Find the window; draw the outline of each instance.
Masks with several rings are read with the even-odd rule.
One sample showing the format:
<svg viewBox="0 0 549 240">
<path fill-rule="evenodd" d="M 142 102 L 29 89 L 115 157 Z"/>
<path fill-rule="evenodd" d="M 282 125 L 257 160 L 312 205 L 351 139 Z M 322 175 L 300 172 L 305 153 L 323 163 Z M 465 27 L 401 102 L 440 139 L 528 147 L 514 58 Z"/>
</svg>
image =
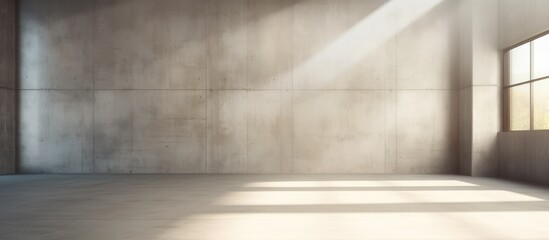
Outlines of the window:
<svg viewBox="0 0 549 240">
<path fill-rule="evenodd" d="M 506 128 L 511 131 L 530 130 L 549 130 L 549 33 L 540 37 L 535 38 L 512 48 L 505 53 L 505 64 L 504 68 L 505 72 L 504 84 L 505 108 L 506 119 L 505 124 Z"/>
</svg>

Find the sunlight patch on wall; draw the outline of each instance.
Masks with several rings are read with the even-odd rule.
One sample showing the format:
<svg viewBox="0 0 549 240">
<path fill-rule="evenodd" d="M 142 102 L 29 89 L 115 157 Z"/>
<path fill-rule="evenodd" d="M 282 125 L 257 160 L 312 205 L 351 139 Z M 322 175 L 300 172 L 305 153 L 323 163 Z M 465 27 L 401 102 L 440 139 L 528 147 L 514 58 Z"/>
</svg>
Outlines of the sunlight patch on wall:
<svg viewBox="0 0 549 240">
<path fill-rule="evenodd" d="M 302 62 L 294 67 L 294 78 L 307 78 L 314 77 L 317 86 L 327 86 L 331 81 L 335 81 L 350 69 L 359 64 L 366 57 L 377 50 L 397 35 L 396 34 L 403 30 L 419 19 L 444 1 L 440 0 L 411 1 L 407 0 L 393 0 L 386 3 L 364 18 L 353 25 L 349 29 L 323 48 Z M 397 11 L 400 9 L 406 9 L 406 22 L 399 22 L 396 25 Z M 379 26 L 379 22 L 390 22 L 395 21 L 395 28 L 384 28 Z M 320 66 L 326 66 L 329 65 L 331 69 L 323 69 L 322 74 L 310 74 L 317 72 Z M 345 56 L 341 55 L 346 52 Z"/>
</svg>

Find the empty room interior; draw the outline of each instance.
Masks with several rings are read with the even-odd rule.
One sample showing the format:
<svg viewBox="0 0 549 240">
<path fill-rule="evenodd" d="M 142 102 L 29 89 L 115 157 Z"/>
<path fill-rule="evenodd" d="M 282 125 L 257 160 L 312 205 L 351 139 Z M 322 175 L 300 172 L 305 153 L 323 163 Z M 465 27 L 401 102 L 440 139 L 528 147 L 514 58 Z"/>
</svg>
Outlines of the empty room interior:
<svg viewBox="0 0 549 240">
<path fill-rule="evenodd" d="M 0 240 L 81 240 L 123 239 L 140 240 L 383 239 L 510 239 L 549 240 L 549 0 L 0 0 Z"/>
</svg>

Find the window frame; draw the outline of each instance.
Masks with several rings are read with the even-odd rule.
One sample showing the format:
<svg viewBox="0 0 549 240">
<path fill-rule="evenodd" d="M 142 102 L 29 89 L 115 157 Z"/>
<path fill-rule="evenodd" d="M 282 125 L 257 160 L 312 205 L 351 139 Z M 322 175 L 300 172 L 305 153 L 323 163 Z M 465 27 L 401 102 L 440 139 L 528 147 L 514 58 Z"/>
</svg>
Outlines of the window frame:
<svg viewBox="0 0 549 240">
<path fill-rule="evenodd" d="M 502 123 L 504 132 L 538 131 L 549 131 L 549 129 L 534 129 L 534 83 L 545 80 L 549 82 L 549 75 L 533 79 L 534 73 L 534 46 L 533 42 L 538 39 L 544 37 L 549 36 L 549 30 L 546 30 L 529 38 L 504 49 L 503 52 L 502 75 L 502 103 Z M 511 114 L 510 109 L 511 105 L 509 93 L 511 88 L 528 84 L 530 88 L 530 93 L 529 97 L 530 101 L 530 120 L 529 129 L 525 130 L 511 130 Z M 511 80 L 510 77 L 510 52 L 516 48 L 528 43 L 530 43 L 530 61 L 529 65 L 530 67 L 530 76 L 528 81 L 526 81 L 514 84 L 509 84 Z"/>
</svg>

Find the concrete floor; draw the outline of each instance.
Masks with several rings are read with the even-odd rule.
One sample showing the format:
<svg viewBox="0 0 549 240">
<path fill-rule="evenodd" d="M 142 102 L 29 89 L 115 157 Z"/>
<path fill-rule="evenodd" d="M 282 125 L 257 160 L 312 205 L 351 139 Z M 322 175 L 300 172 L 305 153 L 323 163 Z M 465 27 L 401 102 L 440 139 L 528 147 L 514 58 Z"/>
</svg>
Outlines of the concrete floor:
<svg viewBox="0 0 549 240">
<path fill-rule="evenodd" d="M 133 239 L 334 239 L 549 239 L 549 189 L 500 180 L 447 175 L 17 175 L 13 176 L 0 176 L 0 239 Z"/>
</svg>

